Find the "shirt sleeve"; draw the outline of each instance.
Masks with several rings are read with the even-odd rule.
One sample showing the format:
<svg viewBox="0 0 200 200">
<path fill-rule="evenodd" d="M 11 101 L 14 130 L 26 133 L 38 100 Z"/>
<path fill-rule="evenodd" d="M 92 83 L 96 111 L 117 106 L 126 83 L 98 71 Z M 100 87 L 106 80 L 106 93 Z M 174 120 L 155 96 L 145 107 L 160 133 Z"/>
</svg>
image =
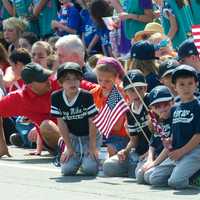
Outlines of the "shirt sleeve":
<svg viewBox="0 0 200 200">
<path fill-rule="evenodd" d="M 80 21 L 81 23 L 81 19 L 79 14 L 78 11 L 77 11 L 74 9 L 73 8 L 70 12 L 69 19 L 68 20 L 68 24 L 67 25 L 71 28 L 77 30 L 78 30 L 82 27 L 78 27 L 81 25 Z"/>
<path fill-rule="evenodd" d="M 87 103 L 88 101 L 87 108 L 88 117 L 92 117 L 96 115 L 97 113 L 98 115 L 98 110 L 95 104 L 94 105 L 94 101 L 93 98 L 91 94 L 88 94 L 88 98 Z"/>
<path fill-rule="evenodd" d="M 153 9 L 153 5 L 152 0 L 140 0 L 140 7 L 144 9 Z"/>
<path fill-rule="evenodd" d="M 9 117 L 19 115 L 23 115 L 22 101 L 20 100 L 23 100 L 19 97 L 21 97 L 19 93 L 12 93 L 4 97 L 0 100 L 0 116 L 5 117 Z"/>
<path fill-rule="evenodd" d="M 50 112 L 52 116 L 59 118 L 63 117 L 63 115 L 59 107 L 59 104 L 58 93 L 53 93 L 51 96 L 51 111 Z"/>
<path fill-rule="evenodd" d="M 139 135 L 138 131 L 139 131 L 137 123 L 135 121 L 132 116 L 130 112 L 127 112 L 127 128 L 130 135 L 130 136 L 134 136 Z"/>
</svg>

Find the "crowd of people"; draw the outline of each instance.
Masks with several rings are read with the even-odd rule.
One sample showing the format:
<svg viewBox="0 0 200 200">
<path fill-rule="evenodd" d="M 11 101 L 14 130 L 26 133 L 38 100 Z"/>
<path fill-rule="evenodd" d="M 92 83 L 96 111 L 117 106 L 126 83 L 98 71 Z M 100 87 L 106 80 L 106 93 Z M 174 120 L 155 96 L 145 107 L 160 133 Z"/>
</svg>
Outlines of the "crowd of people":
<svg viewBox="0 0 200 200">
<path fill-rule="evenodd" d="M 200 56 L 192 35 L 192 25 L 200 25 L 200 0 L 64 0 L 1 0 L 0 5 L 0 136 L 0 156 L 11 156 L 7 145 L 14 145 L 20 148 L 27 148 L 36 149 L 29 155 L 40 156 L 45 149 L 54 156 L 54 163 L 61 168 L 61 173 L 65 176 L 74 175 L 79 171 L 87 175 L 96 176 L 100 168 L 99 154 L 102 147 L 106 147 L 108 157 L 104 162 L 102 168 L 104 175 L 110 177 L 119 176 L 136 178 L 137 183 L 158 186 L 169 186 L 176 189 L 187 188 L 191 182 L 197 181 L 200 168 L 200 83 Z M 109 108 L 121 114 L 112 118 L 114 122 L 109 122 L 106 114 L 100 115 L 105 111 L 114 116 L 116 112 L 108 112 Z M 124 110 L 120 112 L 116 108 L 117 103 L 121 98 L 127 106 Z M 99 115 L 105 118 L 100 124 L 94 122 Z"/>
</svg>

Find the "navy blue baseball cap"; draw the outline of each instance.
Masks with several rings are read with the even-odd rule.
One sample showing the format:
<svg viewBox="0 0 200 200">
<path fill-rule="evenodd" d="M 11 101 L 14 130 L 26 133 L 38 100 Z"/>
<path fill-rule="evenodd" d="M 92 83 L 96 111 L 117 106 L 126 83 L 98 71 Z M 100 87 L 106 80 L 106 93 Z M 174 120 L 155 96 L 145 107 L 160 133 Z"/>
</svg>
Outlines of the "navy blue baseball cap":
<svg viewBox="0 0 200 200">
<path fill-rule="evenodd" d="M 172 73 L 175 68 L 180 65 L 178 61 L 175 59 L 169 59 L 165 61 L 160 64 L 158 71 L 159 79 L 163 78 L 163 77 L 168 75 Z"/>
<path fill-rule="evenodd" d="M 183 64 L 179 66 L 174 69 L 172 73 L 172 83 L 175 83 L 177 78 L 178 77 L 185 76 L 189 76 L 194 77 L 196 81 L 198 81 L 198 77 L 197 72 L 193 67 L 188 65 Z"/>
<path fill-rule="evenodd" d="M 131 58 L 134 58 L 140 60 L 148 60 L 159 59 L 159 58 L 155 56 L 155 46 L 147 41 L 140 41 L 134 44 L 133 45 L 131 49 Z"/>
<path fill-rule="evenodd" d="M 186 57 L 193 55 L 198 55 L 198 52 L 196 47 L 194 43 L 194 40 L 192 38 L 188 38 L 190 39 L 187 39 L 180 44 L 178 51 L 178 59 L 180 60 Z"/>
<path fill-rule="evenodd" d="M 147 85 L 144 75 L 140 70 L 136 69 L 128 71 L 126 75 L 124 76 L 123 81 L 123 86 L 124 90 L 126 90 L 134 87 L 143 86 L 147 86 Z"/>
<path fill-rule="evenodd" d="M 67 62 L 62 64 L 58 67 L 57 72 L 57 80 L 58 80 L 63 76 L 65 72 L 73 72 L 81 75 L 82 76 L 83 74 L 81 68 L 79 64 L 74 62 Z"/>
<path fill-rule="evenodd" d="M 161 86 L 157 86 L 151 90 L 152 91 L 148 94 L 149 102 L 149 106 L 153 105 L 157 103 L 165 102 L 173 100 L 173 96 L 169 88 L 163 85 L 159 85 Z"/>
</svg>

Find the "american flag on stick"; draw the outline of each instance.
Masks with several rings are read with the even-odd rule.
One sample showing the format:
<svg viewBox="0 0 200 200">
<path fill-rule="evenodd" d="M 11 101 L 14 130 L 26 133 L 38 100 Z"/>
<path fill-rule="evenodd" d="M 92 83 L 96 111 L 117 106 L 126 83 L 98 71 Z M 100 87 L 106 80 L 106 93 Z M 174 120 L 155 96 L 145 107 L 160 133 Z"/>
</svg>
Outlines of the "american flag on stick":
<svg viewBox="0 0 200 200">
<path fill-rule="evenodd" d="M 158 123 L 157 118 L 155 113 L 151 111 L 149 111 L 150 119 L 151 117 L 151 122 L 153 126 L 154 130 L 155 128 L 156 133 L 160 135 L 162 141 L 164 146 L 169 150 L 172 149 L 172 146 L 170 138 L 168 138 L 167 139 L 166 134 L 163 129 L 161 125 Z"/>
<path fill-rule="evenodd" d="M 100 108 L 99 114 L 97 114 L 93 120 L 93 121 L 100 132 L 101 134 L 105 135 L 105 136 L 107 139 L 113 127 L 121 116 L 127 111 L 130 109 L 124 99 L 115 86 L 114 85 L 107 99 L 107 101 L 105 105 L 101 110 Z"/>
<path fill-rule="evenodd" d="M 200 25 L 193 25 L 192 28 L 192 33 L 194 40 L 195 45 L 199 54 L 200 57 Z"/>
</svg>

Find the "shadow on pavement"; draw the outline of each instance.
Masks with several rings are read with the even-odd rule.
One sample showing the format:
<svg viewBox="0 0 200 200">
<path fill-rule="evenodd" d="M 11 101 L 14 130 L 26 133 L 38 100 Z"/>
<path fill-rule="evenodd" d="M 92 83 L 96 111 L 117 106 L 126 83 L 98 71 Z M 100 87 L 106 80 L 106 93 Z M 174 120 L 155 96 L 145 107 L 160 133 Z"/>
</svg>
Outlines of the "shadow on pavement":
<svg viewBox="0 0 200 200">
<path fill-rule="evenodd" d="M 76 176 L 63 176 L 50 178 L 50 180 L 54 180 L 59 183 L 72 183 L 79 182 L 87 180 L 93 180 L 97 178 L 93 176 L 85 176 L 77 174 Z"/>
</svg>

